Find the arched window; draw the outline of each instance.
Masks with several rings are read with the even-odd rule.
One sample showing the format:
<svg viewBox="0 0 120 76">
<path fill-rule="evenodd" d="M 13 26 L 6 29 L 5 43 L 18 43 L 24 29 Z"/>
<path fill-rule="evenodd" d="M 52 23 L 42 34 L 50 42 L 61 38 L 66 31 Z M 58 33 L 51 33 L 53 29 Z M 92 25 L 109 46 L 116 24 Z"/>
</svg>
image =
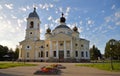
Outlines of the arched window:
<svg viewBox="0 0 120 76">
<path fill-rule="evenodd" d="M 84 57 L 84 52 L 82 50 L 81 55 L 81 57 Z"/>
<path fill-rule="evenodd" d="M 53 56 L 56 57 L 56 51 L 53 51 Z"/>
<path fill-rule="evenodd" d="M 29 52 L 27 52 L 27 58 L 29 58 Z"/>
<path fill-rule="evenodd" d="M 46 51 L 46 57 L 48 57 L 48 51 Z"/>
<path fill-rule="evenodd" d="M 32 20 L 30 23 L 30 28 L 33 28 L 34 26 L 34 22 Z"/>
<path fill-rule="evenodd" d="M 43 57 L 43 51 L 41 51 L 41 57 Z"/>
<path fill-rule="evenodd" d="M 86 50 L 86 57 L 88 57 L 88 52 Z"/>
<path fill-rule="evenodd" d="M 38 30 L 39 28 L 39 22 L 38 24 Z"/>
<path fill-rule="evenodd" d="M 75 56 L 78 57 L 78 51 L 75 51 Z"/>
</svg>

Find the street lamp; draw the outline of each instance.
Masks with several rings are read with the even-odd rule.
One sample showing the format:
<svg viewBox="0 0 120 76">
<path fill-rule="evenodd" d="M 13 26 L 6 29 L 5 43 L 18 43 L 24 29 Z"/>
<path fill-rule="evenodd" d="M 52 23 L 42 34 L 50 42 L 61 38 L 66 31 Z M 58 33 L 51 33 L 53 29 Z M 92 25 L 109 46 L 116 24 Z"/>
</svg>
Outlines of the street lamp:
<svg viewBox="0 0 120 76">
<path fill-rule="evenodd" d="M 111 41 L 110 42 L 110 57 L 112 58 L 110 58 L 111 70 L 115 69 L 113 67 L 112 56 L 113 46 L 115 45 L 115 41 L 113 40 Z"/>
</svg>

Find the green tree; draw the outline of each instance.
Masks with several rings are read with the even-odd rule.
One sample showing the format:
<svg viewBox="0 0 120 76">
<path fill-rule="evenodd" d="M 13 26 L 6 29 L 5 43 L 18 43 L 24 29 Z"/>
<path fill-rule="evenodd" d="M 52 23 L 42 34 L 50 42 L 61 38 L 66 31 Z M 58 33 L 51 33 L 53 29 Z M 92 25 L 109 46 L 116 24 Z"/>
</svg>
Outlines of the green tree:
<svg viewBox="0 0 120 76">
<path fill-rule="evenodd" d="M 7 46 L 4 46 L 0 45 L 0 60 L 4 60 L 4 56 L 7 55 L 9 50 Z"/>
<path fill-rule="evenodd" d="M 19 55 L 19 48 L 16 48 L 15 51 L 14 56 L 15 60 L 18 59 Z"/>
<path fill-rule="evenodd" d="M 98 57 L 102 58 L 102 56 L 100 51 L 97 47 L 96 48 L 94 44 L 92 48 L 90 48 L 90 56 L 91 60 L 98 60 Z"/>
<path fill-rule="evenodd" d="M 105 49 L 105 57 L 108 58 L 112 56 L 113 59 L 120 59 L 120 41 L 118 41 L 114 39 L 110 39 L 106 44 Z M 110 41 L 111 42 L 114 41 L 114 45 L 110 45 Z"/>
<path fill-rule="evenodd" d="M 9 57 L 10 55 L 10 60 L 14 59 L 14 52 L 11 47 L 9 51 L 8 52 Z"/>
</svg>

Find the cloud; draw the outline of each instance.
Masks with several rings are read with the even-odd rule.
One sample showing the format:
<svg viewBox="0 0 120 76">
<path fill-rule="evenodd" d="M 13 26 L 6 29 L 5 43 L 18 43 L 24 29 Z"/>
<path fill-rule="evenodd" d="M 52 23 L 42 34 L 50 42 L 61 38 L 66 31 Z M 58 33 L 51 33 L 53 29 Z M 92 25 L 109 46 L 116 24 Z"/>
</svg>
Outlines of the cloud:
<svg viewBox="0 0 120 76">
<path fill-rule="evenodd" d="M 105 22 L 110 22 L 111 21 L 111 17 L 109 16 L 104 18 L 105 20 Z"/>
<path fill-rule="evenodd" d="M 49 15 L 48 20 L 52 20 L 53 19 L 51 15 L 50 17 Z"/>
<path fill-rule="evenodd" d="M 27 12 L 27 9 L 23 7 L 19 8 L 19 9 L 25 12 L 26 10 Z"/>
<path fill-rule="evenodd" d="M 0 20 L 4 19 L 2 18 L 4 17 L 0 16 Z"/>
<path fill-rule="evenodd" d="M 13 4 L 5 4 L 5 6 L 9 9 L 13 9 Z"/>
<path fill-rule="evenodd" d="M 78 23 L 81 25 L 84 23 L 81 21 Z"/>
<path fill-rule="evenodd" d="M 49 5 L 52 9 L 54 6 L 53 4 L 49 4 Z"/>
<path fill-rule="evenodd" d="M 62 7 L 59 7 L 59 11 L 62 12 L 63 12 L 63 11 Z"/>
<path fill-rule="evenodd" d="M 87 23 L 89 25 L 93 25 L 94 23 L 94 21 L 92 20 L 88 20 Z"/>
<path fill-rule="evenodd" d="M 115 13 L 115 17 L 120 18 L 120 11 L 119 11 Z"/>
<path fill-rule="evenodd" d="M 48 24 L 47 24 L 44 25 L 46 30 L 48 28 Z"/>
<path fill-rule="evenodd" d="M 116 22 L 117 23 L 115 24 L 120 26 L 120 21 Z"/>
<path fill-rule="evenodd" d="M 26 6 L 26 9 L 30 9 L 30 6 Z"/>
<path fill-rule="evenodd" d="M 17 19 L 17 17 L 13 15 L 10 16 L 14 19 Z"/>
<path fill-rule="evenodd" d="M 67 7 L 66 10 L 65 15 L 68 16 L 71 8 L 69 7 Z"/>
<path fill-rule="evenodd" d="M 66 12 L 70 12 L 70 9 L 72 8 L 68 7 L 67 6 Z"/>
<path fill-rule="evenodd" d="M 58 23 L 60 22 L 60 19 L 58 18 L 53 22 Z"/>
<path fill-rule="evenodd" d="M 54 7 L 54 5 L 50 3 L 49 4 L 47 3 L 43 4 L 39 4 L 40 9 L 44 9 L 48 11 L 49 9 Z"/>
<path fill-rule="evenodd" d="M 17 22 L 19 27 L 21 27 L 21 23 L 23 23 L 23 20 L 18 19 Z"/>
<path fill-rule="evenodd" d="M 115 9 L 115 5 L 112 5 L 111 9 Z"/>
<path fill-rule="evenodd" d="M 83 28 L 82 27 L 78 27 L 78 31 L 81 33 L 83 30 Z"/>
<path fill-rule="evenodd" d="M 115 25 L 119 25 L 120 15 L 120 11 L 116 11 L 115 13 L 111 15 L 104 18 L 107 25 L 109 23 L 114 23 Z"/>
<path fill-rule="evenodd" d="M 0 10 L 4 9 L 3 8 L 0 4 Z"/>
</svg>

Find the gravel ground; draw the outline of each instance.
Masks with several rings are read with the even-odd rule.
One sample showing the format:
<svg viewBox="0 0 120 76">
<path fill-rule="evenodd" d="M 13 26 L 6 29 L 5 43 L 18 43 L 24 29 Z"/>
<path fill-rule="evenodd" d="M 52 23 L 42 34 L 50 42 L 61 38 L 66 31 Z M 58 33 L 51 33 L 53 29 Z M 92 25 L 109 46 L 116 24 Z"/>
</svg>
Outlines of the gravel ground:
<svg viewBox="0 0 120 76">
<path fill-rule="evenodd" d="M 120 76 L 120 72 L 112 72 L 108 71 L 100 70 L 94 68 L 86 67 L 84 67 L 76 66 L 74 65 L 78 63 L 58 63 L 61 64 L 67 68 L 65 69 L 61 69 L 61 72 L 58 74 L 51 75 L 50 73 L 50 75 L 48 74 L 45 75 L 44 73 L 44 75 L 40 74 L 34 74 L 39 70 L 40 70 L 41 67 L 46 65 L 55 64 L 53 63 L 36 63 L 34 64 L 38 64 L 38 66 L 34 66 L 24 67 L 17 67 L 5 69 L 0 69 L 0 76 Z"/>
</svg>

